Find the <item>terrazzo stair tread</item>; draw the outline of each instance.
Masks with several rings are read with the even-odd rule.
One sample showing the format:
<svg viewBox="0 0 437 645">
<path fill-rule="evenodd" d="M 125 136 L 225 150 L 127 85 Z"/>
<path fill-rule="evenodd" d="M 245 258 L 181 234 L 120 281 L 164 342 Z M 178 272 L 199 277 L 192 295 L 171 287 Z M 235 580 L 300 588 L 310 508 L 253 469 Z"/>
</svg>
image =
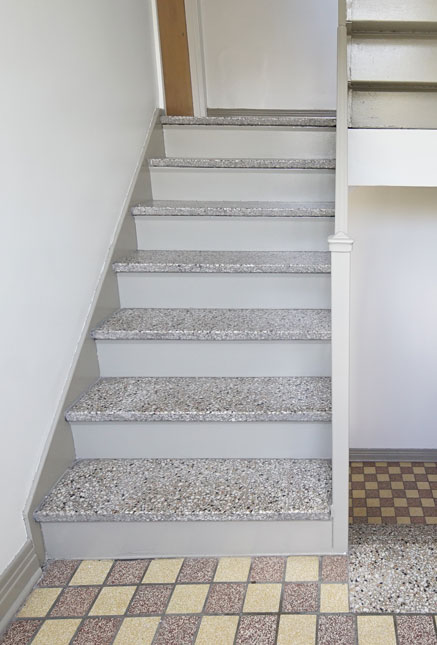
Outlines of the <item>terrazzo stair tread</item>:
<svg viewBox="0 0 437 645">
<path fill-rule="evenodd" d="M 79 522 L 102 521 L 119 522 L 180 521 L 299 520 L 329 520 L 331 499 L 331 466 L 327 460 L 258 459 L 101 459 L 77 461 L 62 477 L 36 511 L 34 517 L 38 522 Z"/>
<path fill-rule="evenodd" d="M 208 125 L 215 126 L 219 125 L 242 126 L 292 126 L 299 127 L 303 126 L 318 127 L 336 127 L 336 116 L 295 115 L 297 116 L 220 116 L 198 117 L 176 116 L 163 116 L 160 120 L 162 125 L 188 125 L 192 126 L 199 125 Z"/>
<path fill-rule="evenodd" d="M 163 158 L 148 158 L 149 167 L 174 168 L 218 168 L 241 169 L 335 169 L 335 159 L 317 158 L 307 159 L 303 158 L 299 159 L 293 159 L 283 158 L 279 159 L 265 158 L 199 158 L 177 157 L 167 157 Z"/>
<path fill-rule="evenodd" d="M 131 211 L 133 216 L 204 216 L 239 217 L 335 217 L 335 204 L 331 202 L 324 203 L 262 202 L 209 202 L 158 200 L 134 206 Z"/>
<path fill-rule="evenodd" d="M 327 340 L 331 338 L 330 310 L 322 309 L 194 309 L 152 309 L 131 308 L 119 310 L 92 331 L 92 337 L 97 340 L 211 340 L 217 341 L 245 340 Z"/>
<path fill-rule="evenodd" d="M 331 379 L 327 377 L 115 377 L 98 379 L 67 411 L 66 420 L 70 422 L 90 422 L 131 421 L 135 422 L 174 421 L 196 422 L 207 421 L 229 422 L 270 421 L 316 421 L 327 422 L 331 421 Z"/>
<path fill-rule="evenodd" d="M 156 273 L 162 272 L 179 273 L 330 273 L 330 252 L 261 251 L 216 251 L 144 250 L 134 252 L 128 256 L 113 263 L 114 272 L 124 273 L 141 272 Z"/>
</svg>

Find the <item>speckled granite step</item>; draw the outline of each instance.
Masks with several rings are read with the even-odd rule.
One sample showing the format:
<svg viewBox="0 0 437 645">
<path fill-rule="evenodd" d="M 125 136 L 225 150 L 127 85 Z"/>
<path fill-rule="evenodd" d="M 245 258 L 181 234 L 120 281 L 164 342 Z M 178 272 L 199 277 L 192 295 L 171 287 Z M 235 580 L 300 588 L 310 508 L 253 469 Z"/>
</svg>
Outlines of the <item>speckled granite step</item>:
<svg viewBox="0 0 437 645">
<path fill-rule="evenodd" d="M 316 127 L 336 127 L 336 120 L 335 116 L 325 116 L 297 115 L 295 116 L 221 116 L 199 117 L 173 116 L 165 116 L 161 117 L 161 125 L 188 125 L 193 126 L 197 125 L 208 126 L 208 125 L 215 126 L 223 125 L 232 126 L 288 126 L 301 127 L 305 126 Z"/>
<path fill-rule="evenodd" d="M 100 378 L 66 413 L 66 419 L 71 422 L 128 421 L 144 422 L 153 421 L 185 421 L 189 422 L 204 421 L 317 421 L 328 422 L 331 418 L 331 379 L 326 377 L 121 377 L 119 378 Z"/>
<path fill-rule="evenodd" d="M 330 340 L 331 334 L 330 311 L 321 309 L 292 310 L 282 309 L 135 309 L 121 309 L 100 324 L 91 334 L 95 340 L 206 340 L 210 341 L 255 340 Z"/>
<path fill-rule="evenodd" d="M 169 250 L 144 250 L 135 252 L 112 263 L 115 272 L 140 272 L 203 273 L 330 273 L 330 252 L 253 251 L 191 251 Z"/>
<path fill-rule="evenodd" d="M 207 216 L 230 217 L 334 217 L 335 211 L 333 202 L 323 203 L 249 202 L 213 202 L 167 201 L 164 200 L 135 205 L 131 211 L 133 216 Z"/>
<path fill-rule="evenodd" d="M 43 502 L 35 514 L 35 519 L 40 522 L 145 521 L 196 521 L 269 520 L 330 520 L 331 488 L 331 468 L 329 462 L 321 460 L 264 459 L 103 459 L 79 461 L 69 469 Z"/>
<path fill-rule="evenodd" d="M 283 159 L 261 158 L 196 158 L 174 157 L 167 157 L 165 158 L 150 158 L 148 161 L 149 167 L 184 168 L 213 168 L 236 169 L 335 169 L 335 159 L 323 159 L 319 158 L 307 159 Z"/>
</svg>

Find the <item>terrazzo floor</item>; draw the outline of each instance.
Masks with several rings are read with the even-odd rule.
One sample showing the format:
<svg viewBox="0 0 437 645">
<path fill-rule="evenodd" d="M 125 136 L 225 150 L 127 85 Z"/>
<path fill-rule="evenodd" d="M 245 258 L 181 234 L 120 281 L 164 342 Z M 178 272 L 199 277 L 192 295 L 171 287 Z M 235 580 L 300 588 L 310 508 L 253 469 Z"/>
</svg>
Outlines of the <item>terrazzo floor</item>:
<svg viewBox="0 0 437 645">
<path fill-rule="evenodd" d="M 359 515 L 356 523 L 353 508 L 374 508 L 366 502 L 373 499 L 408 499 L 407 491 L 417 491 L 416 499 L 434 502 L 410 508 L 436 508 L 437 464 L 366 463 L 351 463 L 351 490 L 364 491 L 364 496 L 352 497 L 349 556 L 323 556 L 187 558 L 117 561 L 54 561 L 47 564 L 41 579 L 0 640 L 1 645 L 233 645 L 425 645 L 437 645 L 437 527 L 426 519 L 436 515 Z M 404 497 L 386 497 L 378 493 L 389 490 L 404 492 Z M 354 483 L 376 483 L 377 487 L 355 487 Z M 409 483 L 404 487 L 386 487 L 387 483 Z M 354 506 L 354 499 L 364 500 L 365 506 Z M 378 508 L 396 508 L 394 504 Z M 399 468 L 413 470 L 396 472 Z M 412 522 L 406 526 L 405 517 Z"/>
</svg>

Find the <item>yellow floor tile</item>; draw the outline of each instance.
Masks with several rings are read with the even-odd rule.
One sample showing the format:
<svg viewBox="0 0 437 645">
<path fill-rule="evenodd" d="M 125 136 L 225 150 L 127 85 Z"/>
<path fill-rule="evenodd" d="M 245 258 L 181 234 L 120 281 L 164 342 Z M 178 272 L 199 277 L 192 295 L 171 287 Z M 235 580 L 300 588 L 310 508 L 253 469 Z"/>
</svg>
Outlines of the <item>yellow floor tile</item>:
<svg viewBox="0 0 437 645">
<path fill-rule="evenodd" d="M 384 489 L 379 491 L 379 496 L 382 498 L 391 498 L 393 495 L 391 490 L 389 489 Z"/>
<path fill-rule="evenodd" d="M 413 466 L 413 472 L 416 474 L 425 474 L 425 468 L 422 466 Z"/>
<path fill-rule="evenodd" d="M 387 462 L 384 462 L 380 461 L 382 462 L 375 462 L 375 466 L 378 466 L 387 467 Z"/>
<path fill-rule="evenodd" d="M 244 604 L 243 612 L 272 613 L 278 612 L 279 608 L 282 586 L 281 584 L 250 584 L 248 587 Z"/>
<path fill-rule="evenodd" d="M 389 466 L 388 469 L 389 473 L 392 474 L 400 474 L 401 472 L 401 471 L 400 467 Z"/>
<path fill-rule="evenodd" d="M 377 474 L 376 476 L 378 481 L 390 481 L 390 478 L 388 474 Z"/>
<path fill-rule="evenodd" d="M 405 491 L 406 497 L 413 498 L 418 498 L 419 496 L 419 491 L 414 489 L 409 489 Z"/>
<path fill-rule="evenodd" d="M 160 621 L 160 617 L 136 618 L 125 618 L 114 642 L 114 645 L 149 645 L 151 644 Z"/>
<path fill-rule="evenodd" d="M 415 481 L 415 477 L 414 474 L 410 474 L 406 473 L 407 474 L 403 474 L 402 478 L 404 481 L 413 482 Z"/>
<path fill-rule="evenodd" d="M 378 487 L 378 483 L 376 482 L 365 482 L 365 488 L 369 490 L 376 490 Z"/>
<path fill-rule="evenodd" d="M 421 502 L 422 506 L 429 507 L 433 507 L 435 506 L 435 502 L 434 499 L 430 498 L 421 498 Z"/>
<path fill-rule="evenodd" d="M 353 491 L 352 489 L 352 497 L 355 498 L 364 498 L 366 495 L 365 490 L 358 489 L 354 489 Z"/>
<path fill-rule="evenodd" d="M 408 504 L 406 498 L 394 498 L 394 506 L 397 507 L 404 507 L 408 506 Z"/>
<path fill-rule="evenodd" d="M 405 467 L 411 467 L 411 462 L 400 462 L 400 466 Z"/>
<path fill-rule="evenodd" d="M 134 586 L 113 586 L 102 588 L 94 604 L 89 613 L 90 616 L 107 615 L 123 615 L 136 589 Z"/>
<path fill-rule="evenodd" d="M 50 588 L 44 589 L 34 589 L 26 601 L 24 606 L 17 615 L 20 618 L 30 618 L 45 617 L 62 590 L 59 588 Z"/>
<path fill-rule="evenodd" d="M 174 590 L 166 613 L 180 613 L 184 614 L 201 613 L 204 605 L 207 594 L 210 586 L 206 584 L 188 584 L 186 585 L 177 585 Z"/>
<path fill-rule="evenodd" d="M 364 475 L 362 474 L 352 474 L 351 477 L 351 481 L 358 482 L 363 482 L 364 480 Z"/>
<path fill-rule="evenodd" d="M 429 482 L 416 482 L 417 488 L 420 490 L 426 490 L 430 489 L 430 485 Z"/>
<path fill-rule="evenodd" d="M 380 506 L 380 502 L 379 498 L 368 498 L 366 501 L 367 506 L 370 507 L 378 507 Z"/>
<path fill-rule="evenodd" d="M 396 645 L 396 641 L 393 618 L 390 616 L 357 616 L 358 634 L 358 641 L 359 645 Z"/>
<path fill-rule="evenodd" d="M 357 507 L 353 509 L 353 515 L 356 517 L 365 517 L 367 514 L 367 509 L 364 507 Z"/>
<path fill-rule="evenodd" d="M 239 618 L 238 616 L 204 616 L 202 619 L 199 631 L 194 645 L 231 645 L 233 644 Z"/>
<path fill-rule="evenodd" d="M 321 584 L 321 599 L 320 604 L 322 613 L 343 613 L 349 611 L 349 605 L 348 584 Z"/>
<path fill-rule="evenodd" d="M 37 634 L 34 640 L 32 641 L 33 645 L 68 645 L 73 637 L 81 621 L 80 619 L 61 619 L 57 620 L 46 620 Z"/>
<path fill-rule="evenodd" d="M 215 581 L 224 582 L 233 582 L 246 581 L 248 577 L 251 562 L 251 558 L 247 557 L 225 557 L 220 558 L 215 576 Z"/>
<path fill-rule="evenodd" d="M 437 524 L 437 517 L 426 517 L 425 520 L 426 524 L 432 525 Z"/>
<path fill-rule="evenodd" d="M 70 582 L 70 585 L 102 585 L 113 563 L 113 560 L 83 560 Z"/>
<path fill-rule="evenodd" d="M 435 474 L 428 474 L 427 477 L 429 481 L 433 482 L 437 482 L 437 475 Z"/>
<path fill-rule="evenodd" d="M 400 490 L 404 488 L 404 483 L 402 482 L 391 482 L 391 488 L 393 489 Z"/>
<path fill-rule="evenodd" d="M 277 645 L 315 645 L 316 631 L 316 615 L 281 615 L 280 619 L 278 635 L 277 641 Z"/>
<path fill-rule="evenodd" d="M 178 558 L 166 559 L 160 559 L 152 560 L 145 574 L 142 582 L 147 584 L 156 583 L 174 583 L 176 579 L 183 562 L 183 558 Z"/>
<path fill-rule="evenodd" d="M 410 516 L 413 517 L 422 517 L 424 514 L 423 509 L 420 507 L 410 507 L 409 512 Z"/>
<path fill-rule="evenodd" d="M 312 556 L 291 556 L 287 558 L 286 577 L 286 581 L 317 581 L 319 577 L 319 558 Z"/>
<path fill-rule="evenodd" d="M 376 472 L 376 467 L 374 466 L 365 466 L 364 469 L 363 468 L 365 474 L 375 474 Z"/>
<path fill-rule="evenodd" d="M 437 495 L 437 488 L 435 489 L 434 489 L 431 491 L 434 498 L 435 497 L 436 499 Z"/>
<path fill-rule="evenodd" d="M 381 515 L 384 517 L 394 517 L 395 515 L 395 511 L 394 507 L 382 507 L 381 510 Z"/>
<path fill-rule="evenodd" d="M 399 524 L 411 524 L 411 520 L 410 517 L 398 517 L 396 521 L 398 525 Z"/>
<path fill-rule="evenodd" d="M 382 524 L 382 520 L 381 517 L 369 517 L 368 520 L 368 524 Z"/>
</svg>

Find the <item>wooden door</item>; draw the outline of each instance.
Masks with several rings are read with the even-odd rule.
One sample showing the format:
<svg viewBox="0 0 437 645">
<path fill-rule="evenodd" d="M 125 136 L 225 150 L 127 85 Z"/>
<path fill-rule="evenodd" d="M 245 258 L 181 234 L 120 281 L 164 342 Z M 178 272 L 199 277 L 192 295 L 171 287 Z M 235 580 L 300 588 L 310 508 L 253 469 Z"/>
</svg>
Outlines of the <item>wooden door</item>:
<svg viewBox="0 0 437 645">
<path fill-rule="evenodd" d="M 184 0 L 157 0 L 157 4 L 160 38 L 164 85 L 167 115 L 193 116 L 193 105 L 191 77 L 187 33 Z"/>
</svg>

